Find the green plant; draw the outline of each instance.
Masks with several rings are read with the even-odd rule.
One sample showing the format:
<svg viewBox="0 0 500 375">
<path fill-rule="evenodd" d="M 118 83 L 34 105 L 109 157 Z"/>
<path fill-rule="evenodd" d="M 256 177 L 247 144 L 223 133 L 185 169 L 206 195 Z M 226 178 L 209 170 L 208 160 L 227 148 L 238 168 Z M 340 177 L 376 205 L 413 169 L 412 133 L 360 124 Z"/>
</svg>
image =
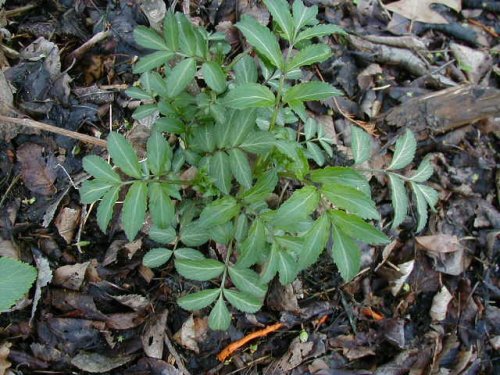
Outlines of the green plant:
<svg viewBox="0 0 500 375">
<path fill-rule="evenodd" d="M 337 26 L 317 24 L 317 7 L 305 7 L 300 0 L 295 1 L 290 13 L 286 0 L 264 0 L 274 19 L 274 33 L 246 15 L 236 25 L 256 53 L 254 58 L 246 51 L 229 60 L 230 47 L 219 33 L 211 34 L 202 28 L 193 26 L 183 14 L 167 13 L 163 35 L 141 25 L 135 31 L 136 41 L 142 46 L 156 51 L 141 58 L 134 68 L 135 73 L 141 74 L 140 85 L 128 89 L 128 96 L 145 101 L 133 114 L 135 120 L 160 113 L 147 143 L 147 159 L 140 161 L 132 147 L 121 134 L 112 132 L 108 138 L 108 148 L 114 167 L 97 156 L 84 157 L 84 169 L 95 178 L 83 183 L 80 194 L 83 203 L 100 202 L 97 209 L 97 223 L 105 232 L 121 192 L 126 191 L 121 214 L 123 229 L 131 241 L 142 228 L 148 208 L 153 224 L 149 231 L 150 238 L 160 244 L 170 246 L 151 249 L 142 261 L 147 267 L 161 267 L 173 257 L 176 271 L 188 280 L 213 281 L 210 288 L 182 296 L 177 302 L 183 309 L 196 310 L 213 305 L 208 319 L 212 329 L 227 329 L 231 318 L 226 301 L 242 312 L 256 312 L 262 305 L 268 284 L 278 273 L 281 284 L 291 283 L 300 271 L 315 263 L 332 237 L 332 257 L 344 280 L 351 280 L 360 270 L 360 252 L 356 240 L 376 245 L 388 243 L 387 236 L 367 221 L 380 219 L 366 178 L 354 168 L 342 166 L 323 166 L 333 158 L 332 142 L 321 125 L 307 115 L 303 102 L 321 100 L 342 94 L 330 84 L 318 81 L 302 82 L 302 67 L 325 61 L 332 55 L 328 45 L 314 43 L 313 39 L 344 31 Z M 405 218 L 408 203 L 403 181 L 409 181 L 416 194 L 421 230 L 426 220 L 426 204 L 434 206 L 434 191 L 420 184 L 432 175 L 430 164 L 426 160 L 413 177 L 408 178 L 392 172 L 407 166 L 413 158 L 416 143 L 412 133 L 408 132 L 397 142 L 392 164 L 387 170 L 393 186 L 393 199 L 396 210 L 395 227 Z M 353 152 L 355 163 L 359 164 L 370 158 L 370 137 L 362 130 L 353 127 Z M 219 244 L 219 255 L 210 257 L 201 250 L 208 241 Z M 282 55 L 279 38 L 289 45 L 286 54 Z"/>
<path fill-rule="evenodd" d="M 0 257 L 0 313 L 7 311 L 28 292 L 36 279 L 37 275 L 36 269 L 28 264 L 22 262 L 8 257 Z"/>
</svg>

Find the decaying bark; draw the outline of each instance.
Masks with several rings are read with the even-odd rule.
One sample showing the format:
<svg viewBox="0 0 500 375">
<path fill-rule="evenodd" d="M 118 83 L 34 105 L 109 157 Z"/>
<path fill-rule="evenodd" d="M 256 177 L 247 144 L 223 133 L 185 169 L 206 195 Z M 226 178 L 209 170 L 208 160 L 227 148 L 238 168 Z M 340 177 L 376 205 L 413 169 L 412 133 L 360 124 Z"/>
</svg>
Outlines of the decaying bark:
<svg viewBox="0 0 500 375">
<path fill-rule="evenodd" d="M 383 116 L 383 120 L 390 125 L 401 127 L 406 127 L 416 131 L 427 129 L 437 134 L 446 132 L 491 116 L 495 117 L 500 116 L 500 90 L 490 87 L 483 87 L 475 85 L 465 85 L 446 89 L 435 92 L 412 99 L 390 110 Z"/>
</svg>

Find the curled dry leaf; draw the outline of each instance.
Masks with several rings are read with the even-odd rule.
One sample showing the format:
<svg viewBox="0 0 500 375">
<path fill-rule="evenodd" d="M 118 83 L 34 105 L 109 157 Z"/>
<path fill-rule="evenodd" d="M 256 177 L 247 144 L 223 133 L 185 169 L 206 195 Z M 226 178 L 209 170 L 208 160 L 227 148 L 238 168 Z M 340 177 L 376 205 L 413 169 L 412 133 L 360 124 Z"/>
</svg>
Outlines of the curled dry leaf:
<svg viewBox="0 0 500 375">
<path fill-rule="evenodd" d="M 453 9 L 458 13 L 461 9 L 461 0 L 401 0 L 390 4 L 385 5 L 386 9 L 399 14 L 410 20 L 428 23 L 441 24 L 447 24 L 448 22 L 446 18 L 445 18 L 435 10 L 432 7 L 433 4 L 443 4 Z"/>
<path fill-rule="evenodd" d="M 416 237 L 417 243 L 426 250 L 431 251 L 438 253 L 448 253 L 458 251 L 464 248 L 461 245 L 457 236 L 444 234 L 438 234 L 436 235 L 422 236 Z"/>
<path fill-rule="evenodd" d="M 183 324 L 180 330 L 174 335 L 174 339 L 177 343 L 186 348 L 197 353 L 201 352 L 200 351 L 197 343 L 203 342 L 206 338 L 208 330 L 208 318 L 194 318 L 192 314 Z"/>
<path fill-rule="evenodd" d="M 166 325 L 168 314 L 168 310 L 164 310 L 162 313 L 156 314 L 151 316 L 141 337 L 143 348 L 146 355 L 152 358 L 161 359 L 163 356 L 164 340 L 166 332 Z"/>
<path fill-rule="evenodd" d="M 54 184 L 56 177 L 56 171 L 54 168 L 55 163 L 47 162 L 43 156 L 43 147 L 37 144 L 28 142 L 19 147 L 17 151 L 17 160 L 21 167 L 21 176 L 26 187 L 33 193 L 46 196 L 54 194 L 56 191 Z"/>
<path fill-rule="evenodd" d="M 74 209 L 69 207 L 65 207 L 60 210 L 59 214 L 56 218 L 55 225 L 60 235 L 68 244 L 72 242 L 76 228 L 78 227 L 80 217 L 81 209 L 80 207 Z"/>
<path fill-rule="evenodd" d="M 453 297 L 452 295 L 444 285 L 439 292 L 433 297 L 432 305 L 430 311 L 430 316 L 433 320 L 438 321 L 443 321 L 446 317 L 449 302 L 451 301 Z"/>
<path fill-rule="evenodd" d="M 110 297 L 112 298 L 123 305 L 128 307 L 135 311 L 141 311 L 145 309 L 149 304 L 149 300 L 145 297 L 137 294 L 132 294 L 128 295 L 124 295 L 112 296 Z"/>
<path fill-rule="evenodd" d="M 35 294 L 33 298 L 31 318 L 30 319 L 30 323 L 31 323 L 35 315 L 39 300 L 40 300 L 42 288 L 48 285 L 52 281 L 53 275 L 51 270 L 50 265 L 46 257 L 38 250 L 34 250 L 33 253 L 34 258 L 38 272 L 36 284 Z"/>
<path fill-rule="evenodd" d="M 391 293 L 395 296 L 397 295 L 413 270 L 415 264 L 415 260 L 412 260 L 398 265 L 398 267 L 400 271 L 400 277 L 396 279 L 391 282 Z"/>
<path fill-rule="evenodd" d="M 8 357 L 10 352 L 11 343 L 7 342 L 5 342 L 0 345 L 0 375 L 4 375 L 11 366 L 11 362 L 8 361 Z"/>
<path fill-rule="evenodd" d="M 72 265 L 62 266 L 55 270 L 53 284 L 59 286 L 69 289 L 74 290 L 79 290 L 85 278 L 86 271 L 90 264 L 90 262 L 83 263 L 79 263 Z"/>
<path fill-rule="evenodd" d="M 80 352 L 71 360 L 71 364 L 81 370 L 92 373 L 104 373 L 114 369 L 123 365 L 131 361 L 135 357 L 131 356 L 119 356 L 109 357 L 96 353 Z"/>
</svg>

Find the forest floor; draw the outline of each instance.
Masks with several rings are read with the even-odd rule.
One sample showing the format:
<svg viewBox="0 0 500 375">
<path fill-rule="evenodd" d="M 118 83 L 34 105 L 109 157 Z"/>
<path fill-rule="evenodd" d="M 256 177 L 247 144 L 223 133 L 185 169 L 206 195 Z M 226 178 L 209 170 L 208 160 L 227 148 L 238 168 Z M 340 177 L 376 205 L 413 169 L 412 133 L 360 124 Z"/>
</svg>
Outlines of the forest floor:
<svg viewBox="0 0 500 375">
<path fill-rule="evenodd" d="M 267 25 L 271 17 L 261 2 L 249 0 L 142 1 L 138 0 L 0 0 L 0 256 L 15 257 L 38 267 L 39 283 L 12 311 L 0 314 L 0 374 L 299 374 L 499 374 L 500 324 L 500 201 L 500 132 L 499 5 L 497 1 L 423 0 L 382 1 L 370 0 L 309 0 L 304 3 L 318 5 L 320 22 L 338 24 L 350 34 L 326 38 L 335 55 L 328 61 L 308 69 L 309 76 L 320 77 L 346 93 L 334 101 L 309 104 L 308 109 L 334 140 L 340 158 L 349 158 L 349 125 L 354 124 L 372 132 L 378 151 L 369 163 L 374 168 L 384 164 L 398 134 L 409 128 L 418 138 L 416 165 L 428 154 L 436 171 L 428 183 L 439 192 L 440 200 L 425 230 L 417 234 L 414 208 L 398 230 L 389 230 L 392 215 L 391 192 L 384 177 L 373 176 L 371 183 L 386 233 L 393 239 L 389 246 L 363 246 L 362 270 L 350 283 L 344 283 L 327 255 L 289 286 L 272 283 L 263 310 L 254 314 L 236 313 L 227 333 L 208 329 L 206 311 L 190 313 L 177 306 L 174 300 L 188 287 L 170 266 L 154 271 L 142 265 L 142 257 L 154 244 L 144 235 L 129 243 L 114 218 L 113 229 L 105 235 L 97 227 L 94 210 L 79 201 L 78 187 L 83 178 L 82 157 L 106 151 L 95 139 L 104 139 L 111 129 L 121 131 L 138 147 L 144 144 L 150 123 L 132 120 L 131 114 L 138 103 L 123 92 L 139 78 L 132 73 L 133 62 L 145 52 L 133 42 L 133 27 L 161 21 L 165 6 L 173 6 L 207 28 L 225 32 L 236 54 L 244 48 L 234 24 L 242 14 L 250 14 Z M 91 137 L 81 139 L 16 125 L 12 118 L 26 118 Z M 216 357 L 226 346 L 244 338 L 249 340 L 222 362 Z"/>
</svg>

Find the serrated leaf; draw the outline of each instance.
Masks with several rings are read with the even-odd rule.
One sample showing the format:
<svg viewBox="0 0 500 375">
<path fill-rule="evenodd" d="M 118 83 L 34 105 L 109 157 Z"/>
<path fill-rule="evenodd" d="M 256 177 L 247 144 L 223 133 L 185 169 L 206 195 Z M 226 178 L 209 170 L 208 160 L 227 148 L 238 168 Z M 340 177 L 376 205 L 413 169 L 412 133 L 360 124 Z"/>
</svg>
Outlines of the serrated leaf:
<svg viewBox="0 0 500 375">
<path fill-rule="evenodd" d="M 190 248 L 178 248 L 174 251 L 174 255 L 176 259 L 194 260 L 205 259 L 205 257 L 200 251 Z"/>
<path fill-rule="evenodd" d="M 266 153 L 276 144 L 276 140 L 273 134 L 269 132 L 265 131 L 256 131 L 248 134 L 246 139 L 238 146 L 247 152 L 258 154 L 262 154 Z"/>
<path fill-rule="evenodd" d="M 88 180 L 83 182 L 79 190 L 80 196 L 80 201 L 84 204 L 89 204 L 93 203 L 98 200 L 111 189 L 116 185 L 104 180 L 96 179 L 93 180 Z"/>
<path fill-rule="evenodd" d="M 279 253 L 280 251 L 276 244 L 273 243 L 268 257 L 262 268 L 260 276 L 263 283 L 269 283 L 274 277 L 278 271 L 279 263 Z"/>
<path fill-rule="evenodd" d="M 234 226 L 232 220 L 224 224 L 215 226 L 210 228 L 210 236 L 212 240 L 219 244 L 228 245 L 234 237 Z"/>
<path fill-rule="evenodd" d="M 223 100 L 223 104 L 230 108 L 241 109 L 265 107 L 269 107 L 275 105 L 275 97 L 272 91 L 268 88 L 260 84 L 254 83 L 245 83 L 235 87 L 234 89 L 230 90 Z"/>
<path fill-rule="evenodd" d="M 155 123 L 155 130 L 159 132 L 167 132 L 176 134 L 180 134 L 185 132 L 185 127 L 183 123 L 179 119 L 162 117 L 158 119 Z"/>
<path fill-rule="evenodd" d="M 200 215 L 200 225 L 209 228 L 218 225 L 225 224 L 237 215 L 238 215 L 240 211 L 240 207 L 237 201 L 232 196 L 228 196 L 223 198 L 216 200 L 207 205 L 203 210 Z"/>
<path fill-rule="evenodd" d="M 325 157 L 322 151 L 317 144 L 313 143 L 314 142 L 307 141 L 306 144 L 307 150 L 309 153 L 311 157 L 318 165 L 318 166 L 322 166 L 325 162 Z"/>
<path fill-rule="evenodd" d="M 215 181 L 215 186 L 217 186 L 221 192 L 225 194 L 229 194 L 231 187 L 231 179 L 232 179 L 230 167 L 230 163 L 229 156 L 223 151 L 218 151 L 210 158 L 209 165 L 209 174 Z"/>
<path fill-rule="evenodd" d="M 94 155 L 90 155 L 83 158 L 83 166 L 84 170 L 92 176 L 101 180 L 116 184 L 122 183 L 120 177 L 105 160 L 98 156 Z"/>
<path fill-rule="evenodd" d="M 186 295 L 178 299 L 177 300 L 177 304 L 182 308 L 186 310 L 191 311 L 200 310 L 208 306 L 214 302 L 220 295 L 222 289 L 207 289 L 202 291 Z"/>
<path fill-rule="evenodd" d="M 175 210 L 174 205 L 172 201 L 169 196 L 168 192 L 163 187 L 161 183 L 154 182 L 149 184 L 149 208 L 152 218 L 153 222 L 157 227 L 162 228 L 168 228 L 171 224 L 173 218 L 175 214 Z"/>
<path fill-rule="evenodd" d="M 298 266 L 293 257 L 290 253 L 284 250 L 280 250 L 278 253 L 278 266 L 279 280 L 282 285 L 290 284 L 292 282 L 296 279 L 298 271 Z"/>
<path fill-rule="evenodd" d="M 137 181 L 133 183 L 126 195 L 123 205 L 122 214 L 122 222 L 123 228 L 129 241 L 133 241 L 137 234 L 142 227 L 145 219 L 145 215 L 147 207 L 147 187 L 146 183 Z"/>
<path fill-rule="evenodd" d="M 412 188 L 416 201 L 417 210 L 418 218 L 418 222 L 416 232 L 419 232 L 423 230 L 427 222 L 428 218 L 428 203 L 422 192 L 420 188 L 421 185 L 415 183 L 411 183 Z"/>
<path fill-rule="evenodd" d="M 319 201 L 319 195 L 317 189 L 313 186 L 306 186 L 294 192 L 291 197 L 282 204 L 278 209 L 273 219 L 273 223 L 281 227 L 285 227 L 290 224 L 305 218 L 313 212 L 317 208 Z"/>
<path fill-rule="evenodd" d="M 169 163 L 167 165 L 169 154 L 171 157 L 171 151 L 167 142 L 161 133 L 157 131 L 152 131 L 150 136 L 147 142 L 147 162 L 150 169 L 154 175 L 159 176 L 166 170 L 168 170 L 170 166 Z"/>
<path fill-rule="evenodd" d="M 298 254 L 298 262 L 299 270 L 305 269 L 315 263 L 324 249 L 330 236 L 330 222 L 327 215 L 325 214 L 319 217 L 311 228 L 304 236 L 304 240 L 303 247 Z"/>
<path fill-rule="evenodd" d="M 182 227 L 180 234 L 180 239 L 185 245 L 190 246 L 199 246 L 207 242 L 209 238 L 209 232 L 205 227 L 201 225 L 199 221 L 194 221 Z"/>
<path fill-rule="evenodd" d="M 246 293 L 250 294 L 259 298 L 263 298 L 266 294 L 267 290 L 267 285 L 262 283 L 258 274 L 254 271 L 248 268 L 234 267 L 229 267 L 228 271 L 232 282 L 238 289 Z"/>
<path fill-rule="evenodd" d="M 370 186 L 367 180 L 363 175 L 351 168 L 347 167 L 326 167 L 326 168 L 314 170 L 311 173 L 311 180 L 316 183 L 327 184 L 337 184 L 349 186 L 358 190 L 370 197 L 371 193 Z"/>
<path fill-rule="evenodd" d="M 434 171 L 434 169 L 431 163 L 430 157 L 425 157 L 422 161 L 418 168 L 415 172 L 410 178 L 411 181 L 418 182 L 424 182 L 428 180 L 432 175 Z"/>
<path fill-rule="evenodd" d="M 218 330 L 225 331 L 229 328 L 231 320 L 231 315 L 223 299 L 222 294 L 212 309 L 210 313 L 208 322 L 209 326 L 212 330 Z"/>
<path fill-rule="evenodd" d="M 395 151 L 390 165 L 387 170 L 395 170 L 403 168 L 407 166 L 413 159 L 415 155 L 417 143 L 413 132 L 407 129 L 404 135 L 400 136 L 396 142 Z"/>
<path fill-rule="evenodd" d="M 176 238 L 176 233 L 174 228 L 172 227 L 164 228 L 160 228 L 154 225 L 150 228 L 149 233 L 149 237 L 154 241 L 163 244 L 168 244 L 174 242 Z"/>
<path fill-rule="evenodd" d="M 361 129 L 357 127 L 351 126 L 352 142 L 352 150 L 355 164 L 360 164 L 364 162 L 370 158 L 372 150 L 371 139 L 368 133 Z"/>
<path fill-rule="evenodd" d="M 175 259 L 175 267 L 178 273 L 184 277 L 191 280 L 202 281 L 206 281 L 218 277 L 224 271 L 225 265 L 217 260 L 211 259 L 199 259 L 195 260 L 181 259 Z"/>
<path fill-rule="evenodd" d="M 297 237 L 290 235 L 278 236 L 274 235 L 273 238 L 275 243 L 281 248 L 289 250 L 292 253 L 298 255 L 303 251 L 304 243 L 304 237 Z M 305 231 L 309 231 L 315 223 L 309 223 L 308 227 Z M 305 230 L 301 230 L 301 232 L 303 231 Z"/>
<path fill-rule="evenodd" d="M 421 184 L 412 183 L 412 185 L 415 185 L 417 189 L 419 189 L 423 195 L 431 209 L 435 212 L 435 207 L 434 207 L 437 203 L 439 199 L 439 195 L 437 191 L 430 187 L 425 185 Z"/>
<path fill-rule="evenodd" d="M 157 72 L 156 71 L 152 71 L 151 73 L 150 71 L 150 86 L 153 92 L 157 94 L 161 97 L 165 97 L 168 95 L 168 91 L 166 82 L 162 76 Z M 156 106 L 155 109 L 157 108 Z"/>
<path fill-rule="evenodd" d="M 406 190 L 404 185 L 404 181 L 395 174 L 389 173 L 388 175 L 390 180 L 391 194 L 392 205 L 394 209 L 394 217 L 392 225 L 393 229 L 399 226 L 403 222 L 407 215 L 408 207 L 409 204 Z"/>
<path fill-rule="evenodd" d="M 299 43 L 301 41 L 310 39 L 316 37 L 321 37 L 333 34 L 337 34 L 346 35 L 346 32 L 340 27 L 336 25 L 328 24 L 320 24 L 322 25 L 317 25 L 306 29 L 298 34 L 296 39 L 296 43 Z"/>
<path fill-rule="evenodd" d="M 242 213 L 241 213 L 235 221 L 235 225 L 234 236 L 235 239 L 238 243 L 243 241 L 247 236 L 248 234 L 248 230 L 249 226 L 248 221 L 246 214 Z"/>
<path fill-rule="evenodd" d="M 283 68 L 283 58 L 279 44 L 275 37 L 270 30 L 263 26 L 256 20 L 252 17 L 243 14 L 240 21 L 235 26 L 242 32 L 246 39 L 258 52 L 269 60 L 276 68 Z"/>
<path fill-rule="evenodd" d="M 136 120 L 141 120 L 145 118 L 154 114 L 158 109 L 156 104 L 144 104 L 136 108 L 132 115 L 132 118 Z"/>
<path fill-rule="evenodd" d="M 143 265 L 150 268 L 156 268 L 161 266 L 168 262 L 172 255 L 174 251 L 164 248 L 153 248 L 147 252 L 144 256 L 143 261 Z"/>
<path fill-rule="evenodd" d="M 360 191 L 348 186 L 335 184 L 328 184 L 322 186 L 322 193 L 337 207 L 343 209 L 366 219 L 380 219 L 380 215 L 377 210 L 373 201 L 366 195 Z"/>
<path fill-rule="evenodd" d="M 306 25 L 316 21 L 316 17 L 318 12 L 318 7 L 315 5 L 311 7 L 305 7 L 302 0 L 295 0 L 292 7 L 293 17 L 295 25 L 297 31 Z"/>
<path fill-rule="evenodd" d="M 173 12 L 169 11 L 166 15 L 164 19 L 164 26 L 163 30 L 165 42 L 168 48 L 173 51 L 177 51 L 179 47 L 179 33 L 177 20 Z"/>
<path fill-rule="evenodd" d="M 314 119 L 310 118 L 308 118 L 304 125 L 304 133 L 306 140 L 309 140 L 316 135 L 318 128 L 318 124 Z"/>
<path fill-rule="evenodd" d="M 8 257 L 0 257 L 0 313 L 7 311 L 20 299 L 29 291 L 37 277 L 37 273 L 36 269 L 28 264 L 22 262 Z"/>
<path fill-rule="evenodd" d="M 111 132 L 108 137 L 108 150 L 112 159 L 114 164 L 120 168 L 124 173 L 132 177 L 139 179 L 142 177 L 141 168 L 136 154 L 131 144 L 120 134 L 115 132 Z"/>
<path fill-rule="evenodd" d="M 143 26 L 137 26 L 133 32 L 134 39 L 136 43 L 143 47 L 155 50 L 168 50 L 168 47 L 164 40 L 157 32 L 150 28 Z"/>
<path fill-rule="evenodd" d="M 158 51 L 147 55 L 140 58 L 138 62 L 134 65 L 133 70 L 134 74 L 140 74 L 155 69 L 164 65 L 168 63 L 175 55 L 173 52 L 165 51 Z"/>
<path fill-rule="evenodd" d="M 223 293 L 228 302 L 237 309 L 243 312 L 254 313 L 258 311 L 262 306 L 261 300 L 254 296 L 250 294 L 233 290 L 227 289 L 223 289 Z"/>
<path fill-rule="evenodd" d="M 359 271 L 360 267 L 361 253 L 359 248 L 352 238 L 351 238 L 335 226 L 333 226 L 333 241 L 332 256 L 335 263 L 336 264 L 343 279 L 347 282 L 353 279 Z"/>
<path fill-rule="evenodd" d="M 295 32 L 295 25 L 289 10 L 289 5 L 286 0 L 264 0 L 265 5 L 270 12 L 273 17 L 274 22 L 278 24 L 281 30 L 283 31 L 285 39 L 292 42 Z"/>
<path fill-rule="evenodd" d="M 202 66 L 202 71 L 203 77 L 206 83 L 211 89 L 220 94 L 226 90 L 227 84 L 226 80 L 226 76 L 219 64 L 213 61 L 205 62 Z"/>
<path fill-rule="evenodd" d="M 340 96 L 343 94 L 341 92 L 331 85 L 324 82 L 315 81 L 298 84 L 294 86 L 287 91 L 283 97 L 283 102 L 288 103 L 321 100 L 327 99 L 333 96 Z"/>
<path fill-rule="evenodd" d="M 353 238 L 369 244 L 385 244 L 391 241 L 389 239 L 385 234 L 366 222 L 356 215 L 348 214 L 339 210 L 332 210 L 329 212 L 332 223 L 349 236 Z"/>
<path fill-rule="evenodd" d="M 153 95 L 149 93 L 148 93 L 141 89 L 137 87 L 129 87 L 125 92 L 128 96 L 134 99 L 145 100 L 151 100 L 153 99 Z"/>
<path fill-rule="evenodd" d="M 194 56 L 197 54 L 197 50 L 196 46 L 197 42 L 195 35 L 195 31 L 192 23 L 188 20 L 184 14 L 177 12 L 175 15 L 177 22 L 177 24 L 179 35 L 178 41 L 180 49 L 182 52 L 190 56 Z"/>
<path fill-rule="evenodd" d="M 249 83 L 256 83 L 258 78 L 257 66 L 255 63 L 254 59 L 247 54 L 244 54 L 237 62 L 234 66 L 235 82 L 238 85 Z"/>
<path fill-rule="evenodd" d="M 241 195 L 242 200 L 248 204 L 264 201 L 274 190 L 278 182 L 278 178 L 277 174 L 275 170 L 272 169 L 267 172 L 257 179 L 257 181 L 253 187 L 242 194 Z"/>
<path fill-rule="evenodd" d="M 168 97 L 173 98 L 179 95 L 189 84 L 194 78 L 196 73 L 196 61 L 192 58 L 187 58 L 176 65 L 172 70 L 167 78 L 166 83 L 167 87 Z"/>
<path fill-rule="evenodd" d="M 306 47 L 296 54 L 292 59 L 287 65 L 287 73 L 303 66 L 307 66 L 325 61 L 332 55 L 330 47 L 324 44 L 314 44 Z"/>
<path fill-rule="evenodd" d="M 98 225 L 101 231 L 105 233 L 108 225 L 113 215 L 114 207 L 119 197 L 119 193 L 121 186 L 115 186 L 104 195 L 97 209 L 97 215 L 96 213 L 97 221 Z"/>
<path fill-rule="evenodd" d="M 247 238 L 240 244 L 238 252 L 239 255 L 237 265 L 239 267 L 248 267 L 258 262 L 260 256 L 264 249 L 266 241 L 265 227 L 260 219 L 255 219 L 250 228 L 248 234 Z"/>
<path fill-rule="evenodd" d="M 244 187 L 248 189 L 252 187 L 252 173 L 251 168 L 246 155 L 244 152 L 236 148 L 235 148 L 228 151 L 231 170 L 233 175 L 240 184 Z"/>
<path fill-rule="evenodd" d="M 230 133 L 228 137 L 229 146 L 233 147 L 238 146 L 246 139 L 248 135 L 255 127 L 257 113 L 255 109 L 247 109 L 245 110 L 240 110 L 236 111 L 235 116 L 230 118 L 233 120 L 230 124 Z"/>
</svg>

